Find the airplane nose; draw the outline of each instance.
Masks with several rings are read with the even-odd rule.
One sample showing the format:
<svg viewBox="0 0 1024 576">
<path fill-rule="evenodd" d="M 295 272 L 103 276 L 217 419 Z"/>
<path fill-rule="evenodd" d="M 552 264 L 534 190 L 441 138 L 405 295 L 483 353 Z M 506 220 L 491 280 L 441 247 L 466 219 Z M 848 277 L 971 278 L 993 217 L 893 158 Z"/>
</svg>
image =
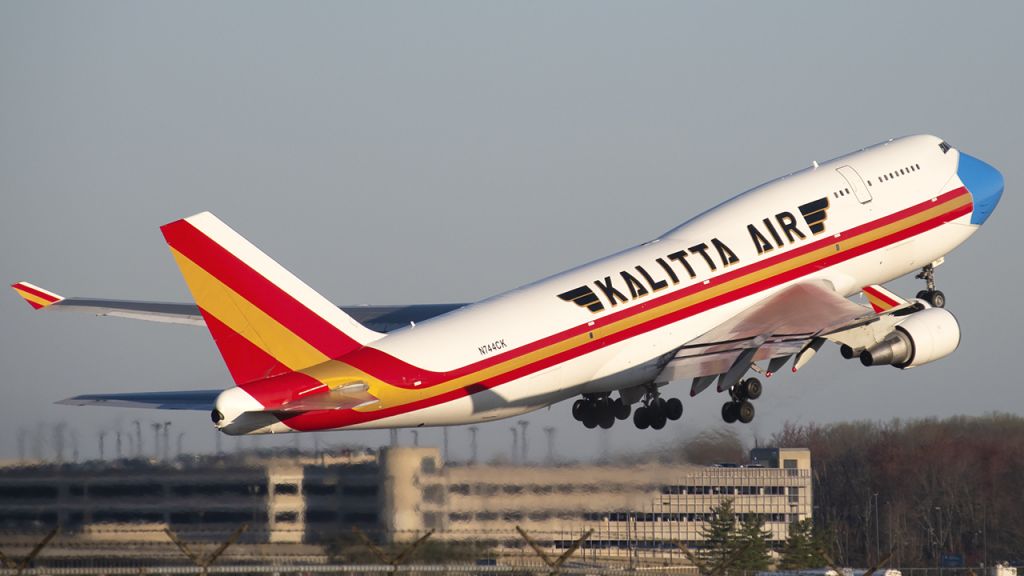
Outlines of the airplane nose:
<svg viewBox="0 0 1024 576">
<path fill-rule="evenodd" d="M 983 224 L 994 210 L 1000 199 L 1004 189 L 1004 177 L 997 169 L 983 161 L 964 153 L 960 152 L 957 174 L 971 195 L 973 202 L 972 224 L 979 225 Z"/>
</svg>

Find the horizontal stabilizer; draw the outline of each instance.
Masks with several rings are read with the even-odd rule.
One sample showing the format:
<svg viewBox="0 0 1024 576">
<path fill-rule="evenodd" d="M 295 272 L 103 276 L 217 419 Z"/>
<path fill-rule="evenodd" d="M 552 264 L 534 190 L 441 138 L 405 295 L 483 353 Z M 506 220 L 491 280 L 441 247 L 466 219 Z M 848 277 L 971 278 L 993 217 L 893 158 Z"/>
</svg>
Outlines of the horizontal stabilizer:
<svg viewBox="0 0 1024 576">
<path fill-rule="evenodd" d="M 98 394 L 89 394 L 77 396 L 56 402 L 58 404 L 80 406 L 93 405 L 118 407 L 175 410 L 198 410 L 207 411 L 213 409 L 215 400 L 224 390 L 204 390 L 132 393 Z"/>
</svg>

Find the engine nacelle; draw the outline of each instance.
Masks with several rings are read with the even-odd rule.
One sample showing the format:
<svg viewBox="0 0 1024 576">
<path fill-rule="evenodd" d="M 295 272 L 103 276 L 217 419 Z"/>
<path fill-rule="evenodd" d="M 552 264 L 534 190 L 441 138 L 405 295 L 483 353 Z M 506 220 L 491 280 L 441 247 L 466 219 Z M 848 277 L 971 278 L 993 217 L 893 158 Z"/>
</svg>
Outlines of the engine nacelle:
<svg viewBox="0 0 1024 576">
<path fill-rule="evenodd" d="M 888 335 L 881 341 L 860 353 L 860 360 L 864 366 L 891 365 L 901 369 L 913 368 L 947 356 L 957 349 L 960 341 L 960 328 L 953 314 L 943 308 L 930 308 L 912 314 L 895 327 L 894 331 Z"/>
</svg>

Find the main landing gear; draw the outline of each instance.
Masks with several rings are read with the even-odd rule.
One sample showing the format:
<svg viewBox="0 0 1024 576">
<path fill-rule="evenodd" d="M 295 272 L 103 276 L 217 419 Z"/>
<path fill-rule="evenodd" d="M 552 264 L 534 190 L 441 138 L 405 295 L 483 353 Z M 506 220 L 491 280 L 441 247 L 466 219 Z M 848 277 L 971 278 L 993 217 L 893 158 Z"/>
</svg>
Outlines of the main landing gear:
<svg viewBox="0 0 1024 576">
<path fill-rule="evenodd" d="M 621 398 L 612 401 L 605 393 L 604 395 L 586 395 L 582 398 L 575 401 L 572 407 L 572 414 L 575 419 L 583 423 L 585 427 L 592 429 L 599 426 L 604 429 L 610 429 L 616 420 L 626 420 L 630 416 L 631 406 L 623 402 Z"/>
<path fill-rule="evenodd" d="M 660 430 L 666 425 L 667 421 L 674 421 L 681 418 L 683 411 L 683 404 L 678 398 L 662 399 L 656 391 L 647 393 L 644 399 L 644 405 L 636 410 L 633 418 L 635 426 L 639 429 L 645 429 L 649 427 L 655 430 Z"/>
<path fill-rule="evenodd" d="M 939 308 L 944 308 L 946 301 L 944 293 L 936 289 L 934 278 L 934 265 L 930 264 L 922 268 L 922 271 L 915 276 L 915 278 L 925 280 L 927 289 L 920 291 L 916 294 L 917 298 L 926 301 L 934 307 Z"/>
<path fill-rule="evenodd" d="M 634 424 L 640 429 L 651 428 L 657 430 L 663 429 L 667 422 L 680 419 L 683 412 L 682 402 L 678 398 L 662 399 L 655 389 L 646 393 L 639 408 L 633 411 L 630 404 L 624 403 L 621 398 L 611 400 L 607 394 L 587 395 L 575 401 L 572 407 L 573 418 L 583 423 L 585 427 L 592 429 L 599 426 L 604 429 L 612 428 L 616 420 L 627 420 L 632 412 Z"/>
<path fill-rule="evenodd" d="M 755 413 L 754 405 L 749 401 L 760 397 L 763 390 L 761 382 L 755 378 L 749 378 L 730 388 L 729 393 L 732 400 L 722 405 L 722 418 L 727 423 L 733 423 L 737 421 L 745 424 L 750 422 L 754 419 Z"/>
</svg>

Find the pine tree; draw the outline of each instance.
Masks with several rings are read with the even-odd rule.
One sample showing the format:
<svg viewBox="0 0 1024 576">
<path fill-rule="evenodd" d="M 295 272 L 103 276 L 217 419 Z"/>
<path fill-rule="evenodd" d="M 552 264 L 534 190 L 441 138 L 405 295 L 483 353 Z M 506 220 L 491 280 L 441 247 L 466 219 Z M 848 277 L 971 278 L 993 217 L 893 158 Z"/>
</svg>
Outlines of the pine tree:
<svg viewBox="0 0 1024 576">
<path fill-rule="evenodd" d="M 738 541 L 736 529 L 736 519 L 731 499 L 722 501 L 718 506 L 711 507 L 710 518 L 701 530 L 704 546 L 699 556 L 701 560 L 709 569 L 713 570 L 728 563 L 732 566 L 733 557 L 738 549 Z"/>
<path fill-rule="evenodd" d="M 821 539 L 819 531 L 815 531 L 811 520 L 807 519 L 790 524 L 789 535 L 781 552 L 782 557 L 779 568 L 786 570 L 792 570 L 821 567 L 826 563 L 821 553 Z"/>
<path fill-rule="evenodd" d="M 764 519 L 761 515 L 753 514 L 746 514 L 737 532 L 737 543 L 738 557 L 731 567 L 738 570 L 753 571 L 761 571 L 769 569 L 772 563 L 772 558 L 769 552 L 769 540 L 772 534 L 769 530 L 764 530 Z"/>
</svg>

